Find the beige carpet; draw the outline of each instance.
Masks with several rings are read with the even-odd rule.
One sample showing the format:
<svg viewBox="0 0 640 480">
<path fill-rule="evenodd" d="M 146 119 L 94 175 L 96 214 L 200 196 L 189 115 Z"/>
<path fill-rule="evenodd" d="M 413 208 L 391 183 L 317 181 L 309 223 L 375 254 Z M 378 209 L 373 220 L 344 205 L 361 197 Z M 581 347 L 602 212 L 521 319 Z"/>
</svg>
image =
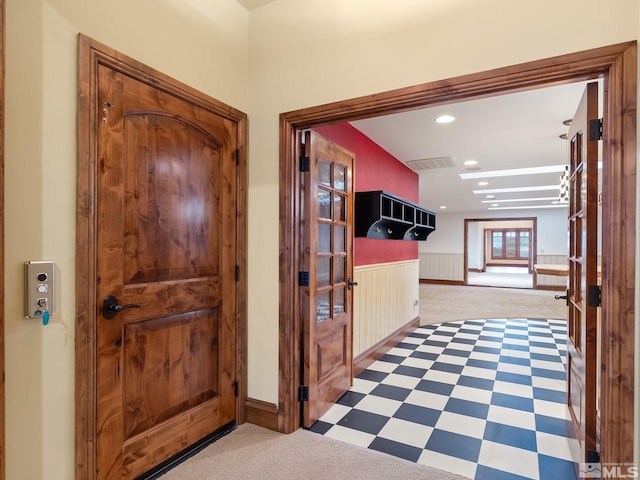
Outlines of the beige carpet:
<svg viewBox="0 0 640 480">
<path fill-rule="evenodd" d="M 160 478 L 164 480 L 212 480 L 216 479 L 235 480 L 304 480 L 346 478 L 350 480 L 370 480 L 374 479 L 397 480 L 459 480 L 464 478 L 452 474 L 417 464 L 379 452 L 338 441 L 301 429 L 287 436 L 249 424 L 244 424 Z"/>
<path fill-rule="evenodd" d="M 534 318 L 567 319 L 567 307 L 564 300 L 555 300 L 553 296 L 564 293 L 557 291 L 470 286 L 460 286 L 425 284 L 420 284 L 420 308 L 419 312 L 422 325 L 452 321 L 491 318 Z"/>
</svg>

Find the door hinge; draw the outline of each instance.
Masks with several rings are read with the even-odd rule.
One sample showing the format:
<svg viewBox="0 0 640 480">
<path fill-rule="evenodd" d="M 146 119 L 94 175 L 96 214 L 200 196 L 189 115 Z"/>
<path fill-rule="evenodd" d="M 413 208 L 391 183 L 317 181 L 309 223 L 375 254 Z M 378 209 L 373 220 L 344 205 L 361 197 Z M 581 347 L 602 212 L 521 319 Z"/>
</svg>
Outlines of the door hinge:
<svg viewBox="0 0 640 480">
<path fill-rule="evenodd" d="M 299 386 L 298 393 L 298 399 L 300 402 L 304 402 L 309 401 L 309 390 L 308 386 Z"/>
<path fill-rule="evenodd" d="M 308 172 L 310 169 L 310 158 L 307 156 L 302 156 L 301 155 L 300 160 L 299 168 L 301 172 Z"/>
<path fill-rule="evenodd" d="M 600 285 L 589 285 L 587 293 L 587 302 L 588 306 L 593 307 L 600 307 L 601 303 L 602 291 Z"/>
<path fill-rule="evenodd" d="M 234 393 L 235 397 L 238 397 L 239 393 L 239 385 L 238 381 L 235 381 L 234 384 Z"/>
<path fill-rule="evenodd" d="M 236 149 L 235 157 L 236 165 L 237 166 L 239 165 L 240 161 L 240 149 Z"/>
<path fill-rule="evenodd" d="M 238 265 L 236 265 L 235 268 L 235 280 L 237 283 L 240 279 L 240 269 Z"/>
<path fill-rule="evenodd" d="M 299 274 L 299 286 L 309 286 L 309 272 L 305 271 L 300 271 Z"/>
<path fill-rule="evenodd" d="M 589 141 L 595 141 L 602 140 L 603 136 L 603 122 L 602 117 L 598 119 L 593 119 L 589 121 Z"/>
</svg>

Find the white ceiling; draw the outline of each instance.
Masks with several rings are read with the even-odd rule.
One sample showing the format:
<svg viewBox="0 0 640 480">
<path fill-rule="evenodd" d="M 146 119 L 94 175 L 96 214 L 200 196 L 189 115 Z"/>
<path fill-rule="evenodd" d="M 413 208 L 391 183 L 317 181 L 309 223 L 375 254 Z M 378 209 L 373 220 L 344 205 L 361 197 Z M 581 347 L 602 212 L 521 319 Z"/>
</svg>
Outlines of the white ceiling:
<svg viewBox="0 0 640 480">
<path fill-rule="evenodd" d="M 566 142 L 558 137 L 569 130 L 562 122 L 573 117 L 584 88 L 584 82 L 498 96 L 351 122 L 355 127 L 402 162 L 439 157 L 453 157 L 457 166 L 420 171 L 420 203 L 423 207 L 437 212 L 466 211 L 488 211 L 491 203 L 481 203 L 485 195 L 473 194 L 471 190 L 522 186 L 559 184 L 559 173 L 528 175 L 481 179 L 489 182 L 488 186 L 477 186 L 479 180 L 461 180 L 458 174 L 473 171 L 488 171 L 539 166 L 566 164 Z M 497 200 L 520 198 L 558 197 L 557 191 L 495 194 Z M 499 203 L 499 206 L 551 205 L 550 199 L 546 201 Z M 457 119 L 453 123 L 441 125 L 433 121 L 441 114 L 451 114 Z M 475 168 L 462 165 L 465 160 L 478 160 Z M 401 196 L 401 192 L 391 192 Z"/>
</svg>

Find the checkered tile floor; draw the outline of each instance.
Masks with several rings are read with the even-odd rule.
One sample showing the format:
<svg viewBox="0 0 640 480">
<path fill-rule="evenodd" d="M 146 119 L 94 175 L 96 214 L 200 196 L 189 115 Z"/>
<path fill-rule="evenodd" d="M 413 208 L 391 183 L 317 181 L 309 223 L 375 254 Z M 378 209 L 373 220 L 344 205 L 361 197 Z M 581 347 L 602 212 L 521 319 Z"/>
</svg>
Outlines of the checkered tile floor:
<svg viewBox="0 0 640 480">
<path fill-rule="evenodd" d="M 339 440 L 381 451 L 415 462 L 455 473 L 474 480 L 559 479 L 575 480 L 573 457 L 578 445 L 577 440 L 565 437 L 571 430 L 565 399 L 566 322 L 546 319 L 488 319 L 484 320 L 452 322 L 420 327 L 355 379 L 353 387 L 310 430 Z"/>
</svg>

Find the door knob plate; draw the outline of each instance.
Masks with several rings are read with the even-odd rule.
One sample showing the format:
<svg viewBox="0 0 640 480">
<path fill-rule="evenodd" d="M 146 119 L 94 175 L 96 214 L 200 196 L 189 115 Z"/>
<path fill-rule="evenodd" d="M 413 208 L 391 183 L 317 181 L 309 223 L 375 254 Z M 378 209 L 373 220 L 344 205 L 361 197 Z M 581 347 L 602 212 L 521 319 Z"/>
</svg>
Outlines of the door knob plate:
<svg viewBox="0 0 640 480">
<path fill-rule="evenodd" d="M 116 296 L 110 295 L 104 299 L 102 312 L 104 317 L 107 319 L 111 319 L 115 317 L 117 313 L 123 310 L 131 308 L 140 308 L 140 305 L 134 304 L 128 304 L 123 306 L 119 305 Z"/>
</svg>

